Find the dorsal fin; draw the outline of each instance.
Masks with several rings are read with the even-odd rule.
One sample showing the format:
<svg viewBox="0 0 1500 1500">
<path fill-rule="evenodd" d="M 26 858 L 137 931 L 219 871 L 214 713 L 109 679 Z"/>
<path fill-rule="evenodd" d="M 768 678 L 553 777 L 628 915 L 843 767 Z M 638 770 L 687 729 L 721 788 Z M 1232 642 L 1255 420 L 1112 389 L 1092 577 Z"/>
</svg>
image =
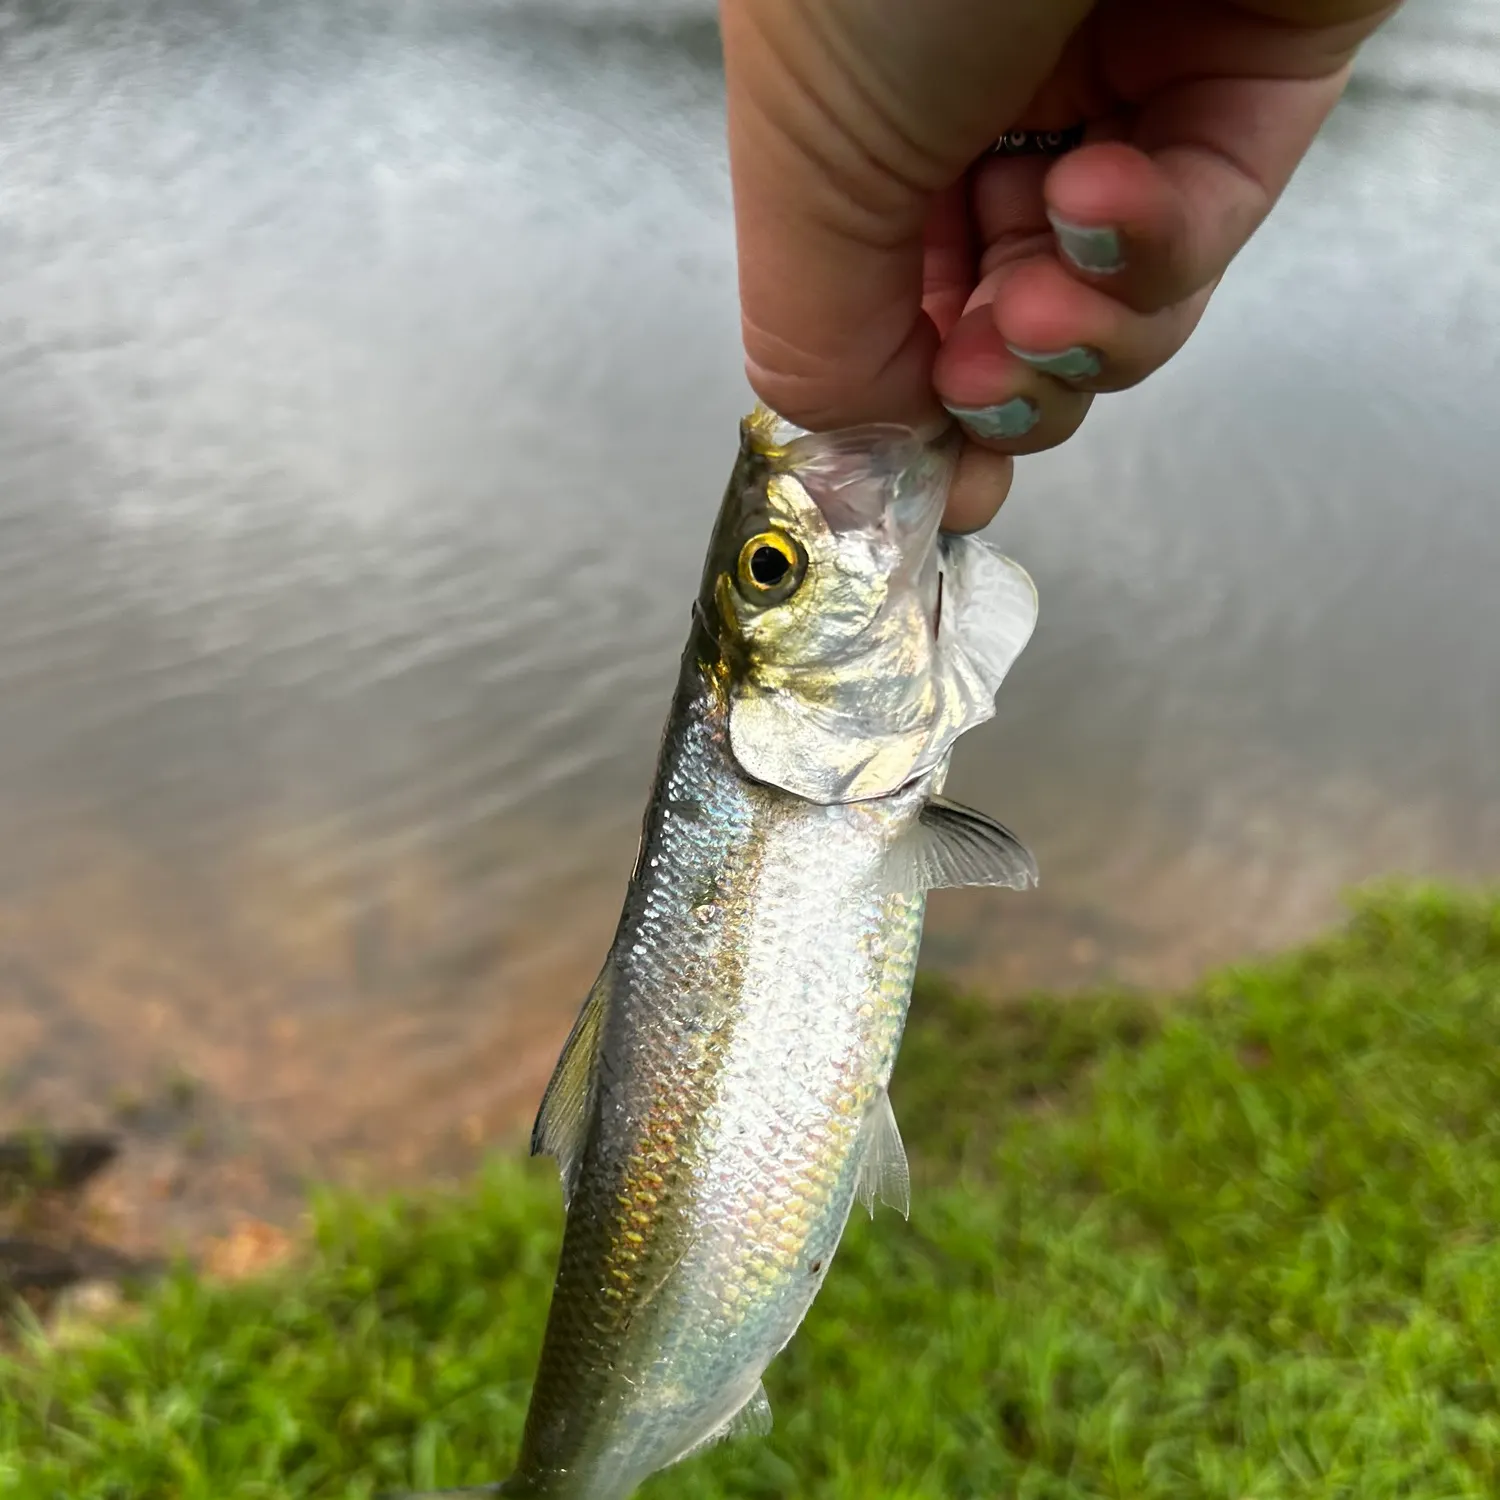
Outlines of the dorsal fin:
<svg viewBox="0 0 1500 1500">
<path fill-rule="evenodd" d="M 591 1111 L 598 1051 L 613 978 L 613 962 L 607 959 L 573 1026 L 542 1099 L 531 1136 L 531 1155 L 549 1155 L 558 1160 L 566 1203 L 571 1197 Z"/>
<path fill-rule="evenodd" d="M 926 802 L 915 824 L 893 848 L 889 863 L 889 886 L 895 892 L 915 894 L 932 889 L 981 885 L 1025 889 L 1040 882 L 1035 859 L 1018 838 L 995 819 L 937 795 Z"/>
</svg>

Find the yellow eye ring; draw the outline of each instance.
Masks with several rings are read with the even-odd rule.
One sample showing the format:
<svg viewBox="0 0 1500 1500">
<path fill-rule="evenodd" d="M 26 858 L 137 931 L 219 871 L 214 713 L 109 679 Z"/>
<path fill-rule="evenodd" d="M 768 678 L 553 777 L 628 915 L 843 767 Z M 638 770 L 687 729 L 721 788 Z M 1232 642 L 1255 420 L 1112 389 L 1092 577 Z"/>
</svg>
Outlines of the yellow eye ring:
<svg viewBox="0 0 1500 1500">
<path fill-rule="evenodd" d="M 736 568 L 736 579 L 740 591 L 747 600 L 771 603 L 787 598 L 799 586 L 805 567 L 805 556 L 796 541 L 782 532 L 767 530 L 747 538 L 740 551 Z"/>
</svg>

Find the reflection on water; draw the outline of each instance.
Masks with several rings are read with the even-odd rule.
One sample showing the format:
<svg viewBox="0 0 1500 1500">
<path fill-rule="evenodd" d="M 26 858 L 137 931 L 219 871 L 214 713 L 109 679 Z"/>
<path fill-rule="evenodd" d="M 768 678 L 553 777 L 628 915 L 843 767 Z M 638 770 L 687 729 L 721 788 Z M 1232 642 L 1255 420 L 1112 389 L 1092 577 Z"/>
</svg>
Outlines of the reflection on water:
<svg viewBox="0 0 1500 1500">
<path fill-rule="evenodd" d="M 207 1203 L 277 1204 L 306 1172 L 393 1174 L 455 1164 L 526 1113 L 613 927 L 702 548 L 742 411 L 714 32 L 705 7 L 344 1 L 313 7 L 159 3 L 0 7 L 0 168 L 0 1120 L 130 1121 L 137 1175 L 184 1224 Z M 1489 1 L 1415 11 L 1379 46 L 1274 220 L 1227 281 L 1193 350 L 1141 391 L 1101 401 L 1077 442 L 1025 465 L 996 535 L 1038 578 L 1042 625 L 1003 694 L 998 722 L 963 746 L 953 791 L 1017 825 L 1043 861 L 1044 888 L 1023 898 L 948 892 L 934 903 L 928 959 L 989 986 L 1181 981 L 1209 961 L 1297 936 L 1329 918 L 1345 883 L 1388 871 L 1500 872 L 1500 526 L 1495 517 L 1500 214 L 1481 137 L 1494 131 L 1500 8 Z M 186 1123 L 155 1105 L 184 1073 L 199 1082 Z"/>
</svg>

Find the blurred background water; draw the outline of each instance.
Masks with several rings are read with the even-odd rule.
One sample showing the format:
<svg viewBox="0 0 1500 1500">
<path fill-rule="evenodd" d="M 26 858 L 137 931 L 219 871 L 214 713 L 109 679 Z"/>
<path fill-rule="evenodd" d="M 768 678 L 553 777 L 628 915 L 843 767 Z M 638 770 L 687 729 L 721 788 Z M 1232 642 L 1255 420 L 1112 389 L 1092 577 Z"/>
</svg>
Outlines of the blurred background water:
<svg viewBox="0 0 1500 1500">
<path fill-rule="evenodd" d="M 124 1122 L 137 1138 L 135 1194 L 158 1225 L 286 1204 L 305 1173 L 382 1180 L 455 1166 L 527 1115 L 613 929 L 707 530 L 748 398 L 740 373 L 716 28 L 709 4 L 524 0 L 4 0 L 0 19 L 0 1124 Z M 1017 826 L 1043 864 L 1040 893 L 941 895 L 930 919 L 927 961 L 998 993 L 1032 985 L 1177 984 L 1212 962 L 1294 940 L 1335 916 L 1344 886 L 1388 872 L 1500 875 L 1500 189 L 1500 2 L 1422 0 L 1381 36 L 1278 212 L 1231 272 L 1191 350 L 1139 391 L 1105 399 L 1065 450 L 1025 462 L 994 536 L 1037 577 L 1042 622 L 989 727 L 963 744 L 952 790 Z"/>
</svg>

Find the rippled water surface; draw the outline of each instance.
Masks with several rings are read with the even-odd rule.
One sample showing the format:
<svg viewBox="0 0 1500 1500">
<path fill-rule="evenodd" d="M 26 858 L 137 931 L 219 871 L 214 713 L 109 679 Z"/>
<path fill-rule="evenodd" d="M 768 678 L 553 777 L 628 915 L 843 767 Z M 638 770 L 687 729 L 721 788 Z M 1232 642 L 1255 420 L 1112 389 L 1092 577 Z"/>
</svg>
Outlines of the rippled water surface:
<svg viewBox="0 0 1500 1500">
<path fill-rule="evenodd" d="M 612 931 L 703 546 L 747 398 L 739 373 L 716 35 L 706 9 L 549 3 L 93 4 L 0 4 L 0 920 L 0 1123 L 125 1121 L 164 1203 L 270 1205 L 307 1171 L 384 1177 L 457 1163 L 527 1112 Z M 928 960 L 985 985 L 1180 982 L 1209 962 L 1297 937 L 1333 916 L 1345 884 L 1392 871 L 1500 875 L 1500 333 L 1500 192 L 1487 142 L 1500 130 L 1500 5 L 1415 6 L 1377 46 L 1272 222 L 1231 273 L 1191 351 L 1140 391 L 1101 401 L 1076 442 L 1024 465 L 995 535 L 1038 579 L 1042 622 L 989 727 L 964 742 L 952 789 L 1015 825 L 1039 853 L 1045 884 L 1036 895 L 946 894 L 933 904 Z"/>
</svg>

